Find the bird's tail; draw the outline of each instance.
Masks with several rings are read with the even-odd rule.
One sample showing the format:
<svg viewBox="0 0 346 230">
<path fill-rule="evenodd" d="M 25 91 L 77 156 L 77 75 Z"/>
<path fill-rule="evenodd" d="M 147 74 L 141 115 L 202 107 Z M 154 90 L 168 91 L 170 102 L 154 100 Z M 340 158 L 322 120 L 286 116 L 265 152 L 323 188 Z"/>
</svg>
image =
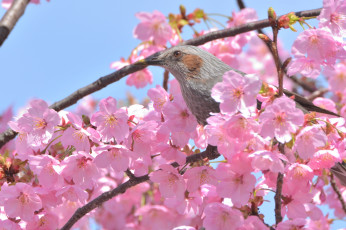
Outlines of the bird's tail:
<svg viewBox="0 0 346 230">
<path fill-rule="evenodd" d="M 330 170 L 339 180 L 342 185 L 345 186 L 346 186 L 346 163 L 344 162 L 340 163 L 336 163 Z"/>
</svg>

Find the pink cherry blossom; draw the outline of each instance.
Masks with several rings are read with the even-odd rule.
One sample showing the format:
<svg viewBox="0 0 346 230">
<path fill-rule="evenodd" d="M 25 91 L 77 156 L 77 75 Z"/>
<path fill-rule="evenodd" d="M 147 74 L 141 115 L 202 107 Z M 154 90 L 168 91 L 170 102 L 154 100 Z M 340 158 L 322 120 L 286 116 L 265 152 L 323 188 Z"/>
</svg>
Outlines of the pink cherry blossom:
<svg viewBox="0 0 346 230">
<path fill-rule="evenodd" d="M 13 124 L 11 124 L 11 127 L 15 126 L 19 129 L 18 131 L 22 133 L 27 133 L 27 143 L 36 150 L 45 146 L 49 141 L 52 137 L 56 127 L 60 122 L 60 118 L 57 112 L 52 109 L 49 109 L 48 105 L 45 101 L 37 99 L 31 101 L 26 113 L 25 113 Z"/>
<path fill-rule="evenodd" d="M 255 186 L 256 180 L 255 176 L 251 174 L 251 167 L 243 167 L 244 164 L 251 165 L 250 160 L 243 156 L 245 154 L 238 154 L 228 163 L 219 164 L 216 170 L 215 174 L 219 182 L 217 186 L 217 191 L 220 196 L 230 198 L 235 206 L 239 207 L 247 203 L 253 190 Z"/>
<path fill-rule="evenodd" d="M 26 230 L 56 230 L 57 226 L 59 226 L 59 219 L 58 215 L 52 212 L 47 212 L 49 213 L 45 213 L 39 217 L 35 216 L 35 218 L 31 219 L 26 227 Z"/>
<path fill-rule="evenodd" d="M 165 105 L 163 109 L 163 113 L 166 121 L 166 125 L 168 126 L 171 131 L 177 131 L 192 132 L 196 129 L 197 123 L 195 116 L 190 112 L 184 101 L 182 97 L 176 96 L 175 96 L 173 101 L 168 101 Z"/>
<path fill-rule="evenodd" d="M 269 137 L 273 138 L 274 137 L 281 143 L 289 142 L 292 138 L 291 133 L 295 133 L 298 128 L 298 126 L 303 125 L 304 120 L 304 116 L 303 112 L 295 107 L 295 102 L 291 99 L 285 96 L 280 97 L 274 100 L 273 104 L 267 106 L 264 112 L 260 114 L 259 119 L 262 124 L 262 128 L 261 133 L 264 137 Z"/>
<path fill-rule="evenodd" d="M 130 86 L 135 86 L 137 89 L 145 87 L 148 84 L 152 84 L 153 80 L 153 77 L 151 72 L 147 69 L 143 69 L 143 70 L 135 72 L 135 73 L 129 75 L 126 80 L 126 84 Z"/>
<path fill-rule="evenodd" d="M 292 76 L 298 73 L 299 73 L 305 76 L 305 77 L 309 77 L 315 79 L 320 75 L 321 71 L 321 65 L 322 63 L 317 61 L 313 59 L 308 58 L 304 56 L 300 56 L 302 57 L 297 57 L 290 62 L 287 68 L 287 75 Z"/>
<path fill-rule="evenodd" d="M 247 114 L 251 111 L 250 108 L 255 109 L 256 101 L 256 96 L 261 87 L 262 83 L 257 77 L 253 76 L 244 76 L 232 70 L 227 72 L 223 76 L 223 81 L 216 84 L 215 85 L 212 90 L 212 97 L 216 100 L 214 101 L 220 102 L 220 108 L 222 112 L 227 113 L 233 114 L 239 111 L 242 113 Z"/>
<path fill-rule="evenodd" d="M 161 143 L 154 149 L 159 153 L 161 153 L 161 156 L 165 159 L 169 161 L 175 161 L 180 165 L 182 165 L 186 163 L 186 155 L 177 147 L 170 144 L 162 143 Z"/>
<path fill-rule="evenodd" d="M 302 129 L 296 137 L 295 145 L 294 147 L 297 151 L 300 157 L 305 160 L 312 157 L 317 150 L 318 147 L 324 147 L 327 141 L 327 137 L 323 130 L 322 130 L 321 126 L 317 126 L 315 125 L 313 126 L 309 126 Z"/>
<path fill-rule="evenodd" d="M 313 169 L 319 171 L 317 170 L 321 170 L 325 168 L 331 168 L 336 162 L 340 162 L 341 160 L 340 155 L 337 149 L 323 149 L 325 150 L 320 150 L 315 153 L 313 157 L 310 161 L 308 165 Z"/>
<path fill-rule="evenodd" d="M 235 230 L 239 227 L 243 225 L 244 219 L 242 214 L 239 210 L 235 209 L 232 208 L 226 205 L 219 203 L 212 203 L 207 205 L 204 211 L 205 217 L 203 221 L 203 227 L 207 229 L 220 230 L 228 229 L 231 230 Z"/>
<path fill-rule="evenodd" d="M 319 107 L 326 109 L 335 113 L 338 113 L 336 109 L 336 107 L 335 102 L 328 98 L 327 98 L 318 97 L 313 100 L 313 104 Z"/>
<path fill-rule="evenodd" d="M 39 183 L 40 184 L 46 188 L 50 188 L 59 187 L 64 184 L 63 183 L 63 178 L 61 175 L 62 169 L 58 160 L 49 155 L 40 155 L 36 156 L 31 156 L 29 157 L 30 167 L 37 176 Z"/>
<path fill-rule="evenodd" d="M 159 187 L 161 195 L 166 198 L 170 198 L 175 197 L 182 199 L 184 196 L 186 185 L 182 175 L 179 174 L 177 170 L 173 166 L 169 165 L 165 164 L 167 165 L 162 165 L 160 166 L 161 170 L 157 171 L 154 172 L 150 174 L 150 180 L 156 183 L 159 183 Z"/>
<path fill-rule="evenodd" d="M 331 33 L 325 30 L 321 29 L 309 29 L 304 31 L 299 35 L 295 41 L 292 46 L 292 53 L 296 56 L 301 56 L 307 53 L 307 57 L 314 60 L 318 62 L 322 62 L 325 60 L 330 64 L 334 64 L 336 60 L 340 58 L 345 58 L 346 52 L 342 45 L 337 42 L 333 37 Z"/>
<path fill-rule="evenodd" d="M 143 12 L 138 13 L 137 12 L 136 17 L 142 22 L 138 24 L 134 30 L 134 37 L 139 39 L 143 41 L 147 41 L 149 40 L 153 41 L 157 45 L 165 45 L 167 41 L 171 38 L 172 34 L 172 30 L 168 23 L 167 24 L 166 19 L 164 15 L 160 12 L 155 10 L 153 13 Z"/>
<path fill-rule="evenodd" d="M 287 179 L 286 183 L 290 183 L 295 186 L 297 191 L 298 190 L 309 191 L 311 182 L 314 175 L 313 171 L 311 167 L 304 164 L 294 163 L 288 167 L 287 170 L 285 179 Z"/>
<path fill-rule="evenodd" d="M 74 146 L 77 151 L 84 151 L 89 152 L 90 150 L 90 142 L 89 137 L 91 137 L 91 133 L 87 130 L 91 128 L 89 128 L 85 129 L 83 126 L 83 122 L 81 118 L 70 112 L 67 116 L 71 124 L 71 126 L 69 127 L 64 131 L 62 136 L 60 140 L 61 140 L 62 145 L 66 148 L 71 147 L 69 146 Z"/>
<path fill-rule="evenodd" d="M 296 218 L 298 219 L 288 220 L 284 221 L 279 223 L 277 226 L 276 230 L 293 230 L 291 229 L 298 230 L 304 230 L 306 229 L 305 226 L 307 224 L 307 220 L 303 218 Z"/>
<path fill-rule="evenodd" d="M 345 90 L 346 86 L 346 62 L 340 62 L 333 67 L 329 67 L 325 68 L 324 73 L 327 78 L 330 85 L 332 91 L 335 92 L 342 92 Z"/>
<path fill-rule="evenodd" d="M 150 161 L 150 153 L 152 146 L 157 143 L 155 143 L 155 139 L 157 124 L 155 121 L 148 121 L 140 123 L 138 125 L 133 128 L 130 134 L 128 139 L 128 143 L 127 147 L 131 150 L 132 150 L 140 156 L 146 161 Z"/>
<path fill-rule="evenodd" d="M 268 230 L 269 228 L 261 221 L 260 217 L 254 216 L 248 216 L 248 217 L 244 222 L 243 226 L 242 226 L 236 229 L 238 230 Z"/>
<path fill-rule="evenodd" d="M 34 212 L 42 208 L 42 203 L 40 197 L 36 193 L 33 188 L 33 187 L 25 183 L 18 182 L 14 185 L 9 186 L 5 184 L 1 187 L 0 196 L 3 203 L 4 209 L 8 216 L 14 218 L 19 217 L 25 221 L 30 221 L 34 216 Z"/>
<path fill-rule="evenodd" d="M 0 220 L 0 227 L 1 225 L 3 229 L 6 230 L 22 230 L 21 226 L 17 223 L 16 223 L 9 219 L 4 219 L 6 220 Z M 5 8 L 7 7 L 2 6 Z"/>
<path fill-rule="evenodd" d="M 318 18 L 320 22 L 319 25 L 320 28 L 324 27 L 328 27 L 332 32 L 335 36 L 344 37 L 346 36 L 346 6 L 346 2 L 342 0 L 324 0 L 323 3 L 323 8 Z"/>
<path fill-rule="evenodd" d="M 130 162 L 130 152 L 128 149 L 121 145 L 106 145 L 101 147 L 96 150 L 97 149 L 94 150 L 100 153 L 95 157 L 94 161 L 96 165 L 97 166 L 103 168 L 110 166 L 117 172 L 122 172 L 126 170 L 129 166 Z"/>
<path fill-rule="evenodd" d="M 175 226 L 177 225 L 177 220 L 175 214 L 169 210 L 169 209 L 164 206 L 160 205 L 145 205 L 138 209 L 135 214 L 137 216 L 142 216 L 141 225 L 144 229 L 171 229 Z"/>
<path fill-rule="evenodd" d="M 261 170 L 269 170 L 276 173 L 280 172 L 283 173 L 284 171 L 284 166 L 283 162 L 287 162 L 288 161 L 286 157 L 280 153 L 276 151 L 273 151 L 261 150 L 255 152 L 248 156 L 252 158 L 252 167 Z"/>
<path fill-rule="evenodd" d="M 64 167 L 62 174 L 67 181 L 69 181 L 73 180 L 74 183 L 82 188 L 87 189 L 92 189 L 94 185 L 96 179 L 98 175 L 98 169 L 93 161 L 93 157 L 89 154 L 81 151 L 75 154 L 68 157 L 64 159 L 63 163 Z"/>
<path fill-rule="evenodd" d="M 91 123 L 95 126 L 102 136 L 102 140 L 106 142 L 114 141 L 114 139 L 119 143 L 125 139 L 128 135 L 129 131 L 129 127 L 127 123 L 128 121 L 128 116 L 126 112 L 122 109 L 117 109 L 117 102 L 113 97 L 108 97 L 108 98 L 101 100 L 99 104 L 100 109 L 101 110 L 92 115 L 91 119 Z"/>
<path fill-rule="evenodd" d="M 184 178 L 187 182 L 186 181 L 187 186 L 187 190 L 190 192 L 194 192 L 198 190 L 202 184 L 209 184 L 216 185 L 217 183 L 217 179 L 215 176 L 215 171 L 213 168 L 206 166 L 202 166 L 200 167 L 195 167 L 191 169 L 187 170 L 188 171 L 184 174 Z"/>
<path fill-rule="evenodd" d="M 300 185 L 294 182 L 290 183 L 284 183 L 282 193 L 283 197 L 283 204 L 282 209 L 283 215 L 286 213 L 288 218 L 306 218 L 308 215 L 307 209 L 306 211 L 304 204 L 309 203 L 310 203 L 313 197 L 313 194 L 309 191 L 305 191 L 300 189 Z"/>
<path fill-rule="evenodd" d="M 200 214 L 201 208 L 203 202 L 202 197 L 202 193 L 201 195 L 200 191 L 196 191 L 192 193 L 185 193 L 185 195 L 184 199 L 178 198 L 179 197 L 170 198 L 166 198 L 164 202 L 164 205 L 168 207 L 176 210 L 179 214 L 184 215 L 188 214 L 192 212 L 196 215 Z"/>
<path fill-rule="evenodd" d="M 154 109 L 158 112 L 161 112 L 166 102 L 169 101 L 169 95 L 166 90 L 161 87 L 160 85 L 156 85 L 156 88 L 149 89 L 147 94 L 148 94 L 149 97 L 153 102 Z"/>
<path fill-rule="evenodd" d="M 80 187 L 76 185 L 67 185 L 63 187 L 59 189 L 60 190 L 56 192 L 56 197 L 62 197 L 67 200 L 69 201 L 76 202 L 83 204 L 87 201 L 88 197 L 88 193 Z"/>
</svg>

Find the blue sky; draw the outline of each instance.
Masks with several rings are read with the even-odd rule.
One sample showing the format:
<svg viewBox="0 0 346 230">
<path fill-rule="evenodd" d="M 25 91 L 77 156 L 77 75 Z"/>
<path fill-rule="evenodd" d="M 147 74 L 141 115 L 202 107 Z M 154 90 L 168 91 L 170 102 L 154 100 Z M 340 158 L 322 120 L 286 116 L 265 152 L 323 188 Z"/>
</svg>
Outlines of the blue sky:
<svg viewBox="0 0 346 230">
<path fill-rule="evenodd" d="M 91 83 L 101 77 L 114 71 L 110 69 L 110 63 L 123 57 L 127 57 L 131 51 L 140 41 L 133 38 L 132 31 L 139 21 L 135 16 L 135 12 L 159 10 L 166 15 L 171 12 L 178 13 L 180 4 L 185 4 L 188 13 L 197 8 L 204 9 L 206 13 L 218 13 L 230 15 L 232 11 L 238 11 L 236 0 L 210 1 L 203 0 L 175 1 L 157 1 L 153 0 L 139 1 L 129 0 L 125 1 L 105 0 L 100 1 L 80 0 L 52 0 L 48 3 L 44 1 L 39 5 L 30 4 L 25 13 L 8 38 L 0 49 L 0 77 L 2 85 L 0 92 L 0 113 L 11 105 L 17 110 L 22 107 L 32 98 L 40 98 L 45 100 L 50 104 L 67 96 L 79 88 Z M 284 1 L 272 0 L 245 0 L 245 4 L 257 10 L 259 19 L 265 19 L 268 7 L 273 7 L 278 15 L 294 11 L 313 9 L 322 7 L 322 0 L 301 1 L 297 0 Z M 152 69 L 154 77 L 154 84 L 140 90 L 125 85 L 125 78 L 94 94 L 95 98 L 100 99 L 110 96 L 120 99 L 126 98 L 126 92 L 130 92 L 138 98 L 144 98 L 148 89 L 162 82 L 163 69 L 153 67 Z M 289 50 L 297 34 L 289 30 L 280 31 L 279 37 L 283 42 L 286 49 Z M 333 228 L 341 227 L 342 222 L 339 221 Z M 274 217 L 268 217 L 269 224 L 274 221 Z M 0 17 L 5 13 L 5 9 L 0 9 Z M 186 40 L 192 34 L 187 30 Z M 270 210 L 274 209 L 270 205 Z"/>
</svg>

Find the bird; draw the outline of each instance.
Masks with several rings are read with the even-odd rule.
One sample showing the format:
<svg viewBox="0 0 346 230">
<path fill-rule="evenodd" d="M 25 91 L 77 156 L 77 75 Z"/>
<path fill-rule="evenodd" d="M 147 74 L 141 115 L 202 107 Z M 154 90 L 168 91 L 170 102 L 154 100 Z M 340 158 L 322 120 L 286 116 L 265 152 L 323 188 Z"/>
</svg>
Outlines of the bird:
<svg viewBox="0 0 346 230">
<path fill-rule="evenodd" d="M 219 113 L 220 111 L 219 103 L 214 100 L 211 95 L 211 90 L 215 84 L 222 81 L 224 73 L 232 70 L 244 76 L 247 75 L 246 74 L 231 67 L 207 51 L 199 47 L 190 45 L 178 45 L 158 52 L 144 59 L 140 60 L 137 64 L 142 65 L 160 66 L 167 70 L 175 77 L 179 84 L 185 102 L 190 111 L 196 118 L 199 124 L 203 125 L 207 125 L 207 118 L 213 113 Z M 301 96 L 285 89 L 283 93 L 290 97 L 293 96 L 296 103 L 296 107 L 300 109 L 305 113 L 312 111 L 337 116 L 339 117 L 339 115 L 327 110 L 314 105 L 312 102 Z M 338 163 L 331 170 L 340 180 L 346 186 L 346 169 L 345 164 Z"/>
</svg>

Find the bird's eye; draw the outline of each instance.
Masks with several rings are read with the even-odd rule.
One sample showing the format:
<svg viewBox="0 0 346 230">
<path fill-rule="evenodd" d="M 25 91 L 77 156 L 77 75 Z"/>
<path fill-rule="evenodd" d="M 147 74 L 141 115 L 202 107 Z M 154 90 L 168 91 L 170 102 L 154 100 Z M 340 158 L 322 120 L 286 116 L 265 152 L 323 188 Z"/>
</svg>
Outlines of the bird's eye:
<svg viewBox="0 0 346 230">
<path fill-rule="evenodd" d="M 174 57 L 180 57 L 182 53 L 181 51 L 176 51 L 173 53 Z"/>
</svg>

